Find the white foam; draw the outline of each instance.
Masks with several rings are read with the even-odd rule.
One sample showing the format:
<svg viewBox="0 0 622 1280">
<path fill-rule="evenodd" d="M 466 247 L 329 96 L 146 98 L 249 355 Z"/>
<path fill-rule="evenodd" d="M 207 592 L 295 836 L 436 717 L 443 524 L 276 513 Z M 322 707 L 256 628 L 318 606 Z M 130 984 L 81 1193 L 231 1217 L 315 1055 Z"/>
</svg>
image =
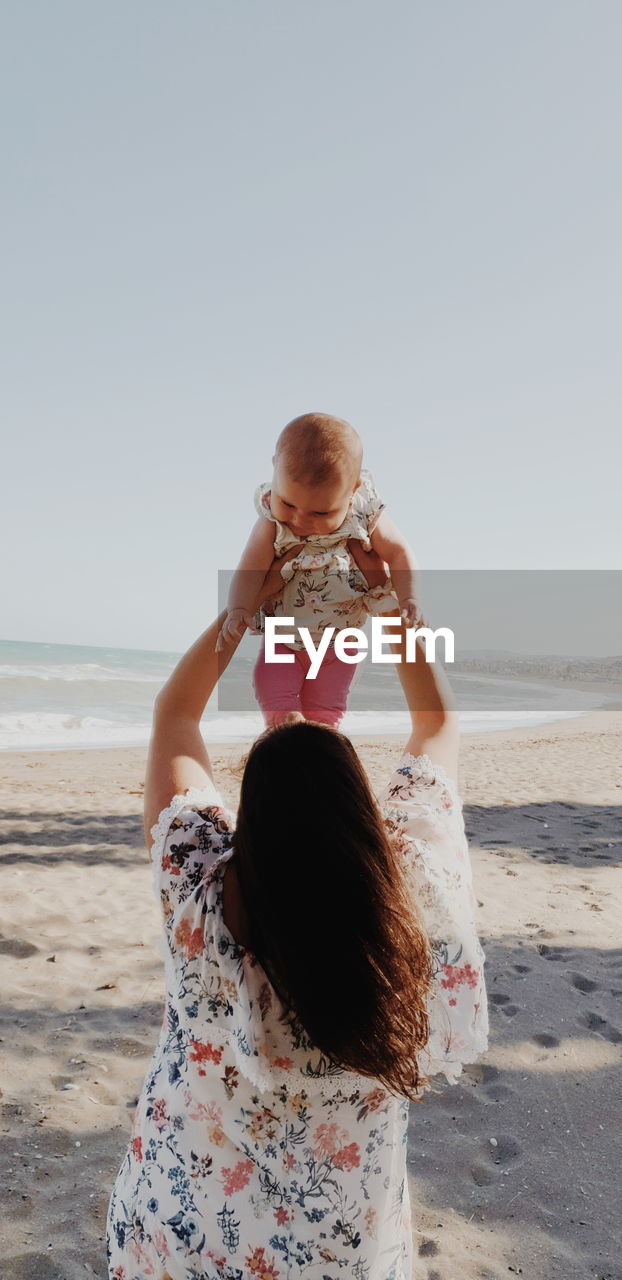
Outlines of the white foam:
<svg viewBox="0 0 622 1280">
<path fill-rule="evenodd" d="M 0 750 L 7 751 L 63 749 L 145 745 L 149 741 L 150 724 L 131 724 L 111 721 L 97 717 L 55 713 L 25 712 L 0 716 Z"/>
<path fill-rule="evenodd" d="M 35 664 L 0 664 L 0 680 L 28 680 L 48 682 L 57 680 L 70 683 L 81 682 L 94 682 L 98 683 L 123 682 L 154 684 L 158 685 L 164 682 L 166 674 L 150 674 L 141 672 L 134 668 L 110 668 L 94 663 L 72 665 L 64 664 L 39 665 Z"/>
<path fill-rule="evenodd" d="M 51 713 L 26 712 L 0 716 L 0 751 L 80 749 L 144 746 L 149 742 L 150 723 L 131 723 L 109 720 L 94 716 Z M 462 733 L 468 734 L 511 729 L 517 727 L 532 727 L 582 714 L 575 711 L 478 711 L 460 713 L 459 720 Z M 395 733 L 406 740 L 410 731 L 410 720 L 407 711 L 353 711 L 347 713 L 341 727 L 347 735 L 372 737 Z M 202 730 L 207 743 L 252 741 L 262 732 L 264 725 L 261 715 L 252 713 L 234 714 L 210 715 L 202 721 Z"/>
</svg>

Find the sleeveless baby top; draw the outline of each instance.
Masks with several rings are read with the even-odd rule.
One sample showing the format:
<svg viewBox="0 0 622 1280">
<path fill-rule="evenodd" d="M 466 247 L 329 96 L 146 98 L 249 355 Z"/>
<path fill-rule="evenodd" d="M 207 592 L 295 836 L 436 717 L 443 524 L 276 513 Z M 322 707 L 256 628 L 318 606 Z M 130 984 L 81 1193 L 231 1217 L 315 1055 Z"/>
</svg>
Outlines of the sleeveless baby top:
<svg viewBox="0 0 622 1280">
<path fill-rule="evenodd" d="M 362 627 L 370 614 L 394 613 L 397 617 L 399 606 L 390 581 L 370 590 L 347 545 L 348 539 L 358 539 L 366 551 L 371 548 L 371 535 L 386 504 L 380 498 L 370 472 L 363 468 L 359 487 L 353 494 L 345 519 L 337 530 L 329 534 L 315 534 L 304 537 L 294 534 L 288 525 L 276 520 L 270 509 L 270 483 L 260 484 L 255 493 L 255 506 L 258 513 L 275 525 L 274 550 L 276 556 L 281 556 L 302 543 L 299 553 L 281 567 L 284 586 L 279 594 L 261 607 L 255 616 L 254 622 L 257 632 L 265 631 L 265 617 L 294 617 L 296 627 L 305 626 L 316 636 L 330 626 L 340 629 L 347 627 Z M 298 637 L 287 644 L 292 648 L 304 648 L 302 641 Z"/>
<path fill-rule="evenodd" d="M 372 1079 L 339 1068 L 314 1045 L 294 1016 L 281 1023 L 282 1003 L 256 956 L 235 941 L 222 919 L 223 877 L 230 857 L 234 824 L 213 782 L 173 799 L 154 828 L 153 865 L 157 895 L 161 905 L 166 966 L 166 1009 L 161 1032 L 136 1108 L 131 1139 L 112 1192 L 107 1221 L 109 1280 L 343 1280 L 411 1280 L 414 1257 L 406 1159 L 409 1104 Z M 429 998 L 430 1037 L 418 1060 L 425 1075 L 443 1074 L 451 1084 L 487 1047 L 488 1023 L 483 950 L 476 931 L 476 904 L 460 799 L 441 768 L 427 758 L 404 754 L 390 780 L 381 803 L 385 824 L 406 865 L 414 902 L 429 939 L 433 960 L 433 989 Z M 318 947 L 325 944 L 318 920 Z"/>
</svg>

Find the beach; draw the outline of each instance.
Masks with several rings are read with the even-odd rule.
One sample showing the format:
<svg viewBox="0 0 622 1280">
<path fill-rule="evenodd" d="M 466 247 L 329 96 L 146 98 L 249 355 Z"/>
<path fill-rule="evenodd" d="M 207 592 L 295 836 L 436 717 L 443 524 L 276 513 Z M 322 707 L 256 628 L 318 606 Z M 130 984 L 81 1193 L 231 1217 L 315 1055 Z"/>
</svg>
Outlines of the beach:
<svg viewBox="0 0 622 1280">
<path fill-rule="evenodd" d="M 622 1280 L 622 1245 L 616 1204 L 620 1162 L 618 1143 L 622 1046 L 620 900 L 622 712 L 611 709 L 549 724 L 463 737 L 459 772 L 478 904 L 478 926 L 485 952 L 491 1025 L 490 1050 L 452 1088 L 439 1077 L 433 1093 L 411 1109 L 408 1161 L 416 1260 L 414 1280 L 501 1280 L 514 1272 L 532 1280 Z M 106 1280 L 104 1228 L 109 1194 L 129 1138 L 133 1110 L 160 1028 L 163 1009 L 163 960 L 157 947 L 159 918 L 141 824 L 145 748 L 125 748 L 0 754 L 0 824 L 3 915 L 0 942 L 3 969 L 2 1180 L 6 1213 L 0 1250 L 2 1280 Z M 401 751 L 402 740 L 389 735 L 354 739 L 376 790 L 380 791 Z M 229 743 L 209 747 L 218 786 L 231 807 L 235 808 L 245 744 Z"/>
</svg>

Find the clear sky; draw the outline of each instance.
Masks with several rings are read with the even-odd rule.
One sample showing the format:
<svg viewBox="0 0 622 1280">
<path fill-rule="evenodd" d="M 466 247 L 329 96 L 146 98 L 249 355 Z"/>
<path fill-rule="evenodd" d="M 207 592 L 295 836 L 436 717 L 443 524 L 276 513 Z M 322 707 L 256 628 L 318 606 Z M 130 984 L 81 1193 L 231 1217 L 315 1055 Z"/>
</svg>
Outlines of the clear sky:
<svg viewBox="0 0 622 1280">
<path fill-rule="evenodd" d="M 105 0 L 27 0 L 4 7 L 0 35 L 3 260 L 0 392 L 3 427 L 1 637 L 16 639 L 181 649 L 212 619 L 218 569 L 233 569 L 254 519 L 253 490 L 270 475 L 274 438 L 286 421 L 307 410 L 331 411 L 357 426 L 380 491 L 424 566 L 439 568 L 620 568 L 622 254 L 620 0 L 426 0 Z"/>
</svg>

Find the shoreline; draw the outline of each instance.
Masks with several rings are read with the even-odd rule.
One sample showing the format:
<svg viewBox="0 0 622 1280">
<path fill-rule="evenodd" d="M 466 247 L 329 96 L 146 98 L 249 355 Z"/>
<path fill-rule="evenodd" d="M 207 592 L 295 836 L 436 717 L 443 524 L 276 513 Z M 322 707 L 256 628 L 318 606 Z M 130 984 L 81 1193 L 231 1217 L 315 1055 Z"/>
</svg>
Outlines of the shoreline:
<svg viewBox="0 0 622 1280">
<path fill-rule="evenodd" d="M 0 752 L 0 804 L 21 810 L 45 796 L 48 813 L 57 813 L 67 805 L 97 811 L 107 796 L 109 808 L 113 797 L 118 812 L 140 814 L 148 746 L 105 747 L 10 751 Z M 458 783 L 467 804 L 470 796 L 468 778 L 475 762 L 498 755 L 512 762 L 502 803 L 509 804 L 513 784 L 519 783 L 514 761 L 521 761 L 521 783 L 538 789 L 538 770 L 543 766 L 549 774 L 568 748 L 573 758 L 572 767 L 576 773 L 576 756 L 585 752 L 585 778 L 592 778 L 594 786 L 600 786 L 596 763 L 599 755 L 604 754 L 611 772 L 622 758 L 622 711 L 600 710 L 539 724 L 460 735 Z M 380 786 L 403 752 L 409 734 L 390 733 L 375 735 L 365 733 L 349 735 L 369 772 L 371 784 Z M 253 740 L 249 737 L 241 741 L 206 742 L 216 781 L 231 808 L 235 803 L 244 760 Z M 622 779 L 618 790 L 613 792 L 614 799 L 622 803 Z M 612 751 L 614 742 L 619 744 L 617 761 Z"/>
<path fill-rule="evenodd" d="M 593 708 L 564 710 L 547 712 L 529 711 L 523 714 L 549 717 L 544 719 L 537 718 L 529 724 L 519 724 L 500 729 L 494 728 L 484 729 L 479 726 L 472 730 L 461 728 L 461 739 L 486 738 L 492 734 L 526 731 L 535 732 L 546 727 L 580 719 L 584 720 L 594 715 L 622 712 L 622 703 L 612 702 L 611 705 L 601 704 Z M 86 743 L 27 746 L 18 747 L 12 746 L 0 747 L 0 762 L 4 757 L 34 755 L 52 755 L 60 753 L 144 751 L 148 750 L 148 736 L 144 743 L 127 744 L 118 742 L 104 743 Z M 382 729 L 375 733 L 366 728 L 344 734 L 353 741 L 376 741 L 388 738 L 400 738 L 401 734 L 392 729 Z M 208 749 L 220 749 L 227 746 L 241 747 L 253 740 L 247 733 L 236 737 L 208 739 L 204 734 L 204 740 Z M 490 715 L 512 719 L 512 712 L 491 712 Z M 458 712 L 462 714 L 482 718 L 487 712 Z M 375 715 L 372 710 L 364 715 Z M 355 711 L 354 715 L 362 714 Z"/>
</svg>

